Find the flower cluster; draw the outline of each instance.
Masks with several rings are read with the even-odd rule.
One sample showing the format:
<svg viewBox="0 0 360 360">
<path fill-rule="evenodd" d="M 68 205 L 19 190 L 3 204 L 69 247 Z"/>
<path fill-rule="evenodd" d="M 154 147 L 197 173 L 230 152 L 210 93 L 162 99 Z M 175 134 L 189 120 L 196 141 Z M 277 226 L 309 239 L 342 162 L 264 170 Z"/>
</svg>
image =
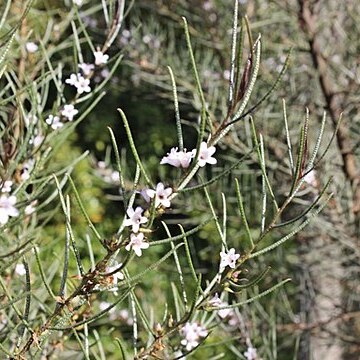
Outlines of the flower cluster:
<svg viewBox="0 0 360 360">
<path fill-rule="evenodd" d="M 74 116 L 78 114 L 78 110 L 71 104 L 65 104 L 63 108 L 60 113 L 65 119 L 69 121 L 73 121 L 74 117 Z M 59 116 L 50 114 L 46 119 L 45 122 L 54 130 L 56 130 L 60 128 L 64 125 Z"/>
<path fill-rule="evenodd" d="M 185 148 L 184 151 L 178 151 L 177 147 L 171 149 L 167 156 L 163 157 L 160 164 L 167 164 L 171 165 L 175 167 L 180 167 L 185 168 L 189 167 L 191 161 L 196 155 L 196 149 L 191 150 L 193 151 L 187 152 Z M 216 151 L 215 145 L 208 147 L 207 142 L 202 142 L 199 149 L 198 164 L 200 167 L 204 167 L 207 164 L 216 164 L 217 160 L 212 156 Z"/>
<path fill-rule="evenodd" d="M 143 233 L 139 232 L 141 224 L 145 224 L 149 219 L 141 214 L 145 211 L 140 207 L 135 208 L 137 209 L 129 208 L 127 210 L 127 214 L 129 218 L 125 219 L 124 226 L 132 226 L 132 232 L 130 235 L 130 243 L 124 248 L 128 251 L 133 250 L 137 256 L 142 256 L 142 249 L 146 249 L 149 247 L 149 243 L 146 242 Z"/>
<path fill-rule="evenodd" d="M 181 340 L 181 344 L 185 347 L 187 351 L 189 351 L 193 349 L 199 345 L 199 343 L 200 339 L 205 337 L 208 335 L 208 331 L 202 326 L 197 324 L 198 323 L 193 323 L 187 322 L 184 326 L 180 331 L 183 336 L 185 338 Z"/>
</svg>

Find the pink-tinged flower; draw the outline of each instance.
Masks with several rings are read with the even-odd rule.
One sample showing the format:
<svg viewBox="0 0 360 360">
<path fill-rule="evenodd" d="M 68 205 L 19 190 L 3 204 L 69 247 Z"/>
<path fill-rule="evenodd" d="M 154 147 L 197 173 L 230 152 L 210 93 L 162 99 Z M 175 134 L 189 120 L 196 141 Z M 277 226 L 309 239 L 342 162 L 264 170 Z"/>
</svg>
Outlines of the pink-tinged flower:
<svg viewBox="0 0 360 360">
<path fill-rule="evenodd" d="M 234 269 L 236 266 L 236 262 L 237 260 L 240 256 L 240 254 L 236 254 L 234 248 L 231 248 L 227 253 L 225 252 L 220 252 L 221 260 L 220 265 L 220 269 L 224 270 L 226 266 L 230 266 L 229 267 Z"/>
<path fill-rule="evenodd" d="M 138 192 L 144 199 L 147 203 L 150 203 L 151 199 L 149 195 L 147 194 L 148 190 L 149 190 L 151 189 L 145 188 Z"/>
<path fill-rule="evenodd" d="M 149 242 L 148 244 L 145 240 L 144 242 L 144 235 L 143 233 L 133 234 L 133 232 L 130 236 L 130 241 L 128 245 L 124 248 L 128 251 L 133 250 L 137 256 L 141 256 L 142 254 L 142 249 L 147 249 L 149 246 Z"/>
<path fill-rule="evenodd" d="M 228 303 L 224 302 L 219 298 L 218 294 L 214 294 L 216 295 L 211 299 L 208 302 L 209 305 L 213 307 L 223 307 L 228 306 Z M 233 310 L 231 309 L 221 309 L 217 311 L 218 315 L 223 319 L 225 318 L 233 312 Z"/>
<path fill-rule="evenodd" d="M 251 346 L 249 346 L 247 350 L 244 354 L 244 356 L 245 356 L 247 360 L 256 360 L 257 358 L 257 352 L 256 348 L 254 348 Z"/>
<path fill-rule="evenodd" d="M 207 330 L 202 326 L 197 324 L 198 323 L 193 323 L 187 322 L 184 326 L 180 331 L 184 338 L 181 342 L 181 343 L 185 347 L 188 352 L 199 345 L 200 338 L 205 338 L 208 334 Z"/>
<path fill-rule="evenodd" d="M 17 264 L 15 268 L 15 272 L 19 275 L 22 276 L 26 275 L 26 270 L 24 265 L 22 264 Z"/>
<path fill-rule="evenodd" d="M 305 175 L 303 179 L 304 179 L 305 182 L 314 187 L 317 187 L 318 181 L 317 183 L 316 172 L 315 170 L 311 170 L 310 172 Z"/>
<path fill-rule="evenodd" d="M 62 127 L 63 127 L 64 124 L 61 122 L 60 117 L 51 115 L 49 115 L 47 119 L 44 121 L 54 130 L 56 130 Z"/>
<path fill-rule="evenodd" d="M 72 121 L 74 117 L 78 112 L 78 110 L 74 108 L 75 107 L 71 104 L 66 104 L 68 105 L 64 105 L 64 107 L 62 111 L 61 110 L 61 115 L 68 119 L 70 121 Z"/>
<path fill-rule="evenodd" d="M 146 195 L 150 198 L 154 198 L 155 196 L 155 207 L 162 206 L 166 208 L 171 206 L 169 197 L 172 193 L 172 188 L 169 188 L 171 187 L 165 189 L 163 183 L 159 182 L 161 183 L 157 183 L 156 190 L 148 189 L 146 191 Z"/>
<path fill-rule="evenodd" d="M 191 160 L 194 156 L 194 152 L 187 152 L 185 148 L 184 151 L 178 151 L 177 147 L 170 149 L 170 153 L 168 153 L 166 157 L 163 157 L 160 163 L 161 164 L 168 164 L 177 167 L 187 168 L 190 164 Z"/>
<path fill-rule="evenodd" d="M 129 218 L 124 221 L 124 225 L 127 226 L 132 226 L 132 230 L 135 234 L 139 231 L 140 225 L 145 223 L 148 221 L 147 217 L 143 216 L 142 215 L 143 211 L 144 211 L 141 207 L 137 207 L 134 212 L 133 208 L 128 208 L 126 212 Z"/>
<path fill-rule="evenodd" d="M 78 65 L 79 67 L 82 71 L 85 76 L 86 76 L 90 75 L 93 70 L 94 70 L 94 65 L 92 64 L 82 63 Z"/>
<path fill-rule="evenodd" d="M 98 50 L 94 52 L 95 61 L 95 65 L 99 66 L 100 65 L 106 64 L 109 58 L 109 55 L 105 54 L 98 49 Z"/>
<path fill-rule="evenodd" d="M 208 147 L 206 142 L 202 142 L 200 146 L 199 156 L 198 161 L 198 163 L 200 167 L 204 167 L 207 163 L 212 165 L 217 163 L 217 160 L 213 157 L 212 156 L 216 151 L 216 150 L 215 146 L 212 146 Z M 195 148 L 193 151 L 194 157 L 196 153 L 196 149 Z"/>
<path fill-rule="evenodd" d="M 38 45 L 36 43 L 32 42 L 27 42 L 25 45 L 25 47 L 27 51 L 27 52 L 31 53 L 35 53 L 38 49 Z"/>
<path fill-rule="evenodd" d="M 7 223 L 9 219 L 9 217 L 15 217 L 19 215 L 19 212 L 14 205 L 16 204 L 16 198 L 15 196 L 11 196 L 1 195 L 0 198 L 0 225 L 3 225 Z"/>
<path fill-rule="evenodd" d="M 10 180 L 8 180 L 2 183 L 0 183 L 1 191 L 3 193 L 9 193 L 11 192 L 11 188 L 13 184 L 14 183 Z"/>
</svg>

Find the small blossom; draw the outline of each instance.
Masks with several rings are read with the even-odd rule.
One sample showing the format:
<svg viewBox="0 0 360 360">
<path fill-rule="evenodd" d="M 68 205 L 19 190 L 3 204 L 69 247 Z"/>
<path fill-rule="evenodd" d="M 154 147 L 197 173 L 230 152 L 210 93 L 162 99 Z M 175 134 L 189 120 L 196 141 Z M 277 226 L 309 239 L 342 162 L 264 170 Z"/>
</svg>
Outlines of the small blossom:
<svg viewBox="0 0 360 360">
<path fill-rule="evenodd" d="M 91 91 L 91 89 L 89 85 L 90 84 L 90 80 L 85 78 L 80 74 L 71 74 L 69 78 L 64 81 L 68 84 L 76 87 L 78 95 L 79 94 L 83 94 L 81 93 L 87 92 L 87 93 Z"/>
<path fill-rule="evenodd" d="M 111 275 L 112 279 L 112 285 L 116 286 L 119 280 L 121 280 L 120 281 L 124 279 L 124 274 L 121 272 L 119 271 Z M 121 264 L 117 264 L 117 263 L 115 264 L 107 267 L 106 270 L 107 273 L 111 273 L 121 266 Z"/>
<path fill-rule="evenodd" d="M 38 45 L 36 43 L 32 42 L 27 42 L 25 45 L 25 47 L 27 51 L 27 52 L 31 53 L 35 53 L 38 49 Z"/>
<path fill-rule="evenodd" d="M 94 65 L 92 64 L 82 63 L 78 65 L 79 67 L 82 71 L 85 76 L 86 76 L 90 75 L 94 68 Z"/>
<path fill-rule="evenodd" d="M 64 109 L 61 111 L 61 115 L 65 117 L 70 121 L 72 121 L 74 117 L 78 112 L 78 110 L 74 108 L 75 107 L 71 104 L 66 104 L 68 105 L 64 105 Z"/>
<path fill-rule="evenodd" d="M 143 210 L 141 207 L 137 207 L 134 212 L 133 208 L 128 208 L 126 212 L 129 218 L 125 220 L 124 225 L 127 226 L 132 226 L 132 230 L 135 234 L 139 231 L 140 225 L 145 223 L 149 220 L 144 216 L 142 216 Z"/>
<path fill-rule="evenodd" d="M 91 91 L 91 89 L 89 85 L 90 84 L 90 80 L 85 78 L 81 76 L 78 76 L 78 81 L 76 85 L 75 85 L 77 89 L 77 93 L 80 94 L 84 93 L 85 92 L 87 93 Z"/>
<path fill-rule="evenodd" d="M 198 323 L 193 323 L 187 322 L 184 326 L 180 331 L 184 337 L 184 339 L 180 341 L 182 345 L 185 346 L 186 350 L 189 351 L 198 346 L 199 344 L 200 338 L 205 338 L 208 334 L 207 330 L 202 326 L 197 324 Z"/>
<path fill-rule="evenodd" d="M 240 254 L 236 254 L 234 248 L 231 248 L 227 253 L 223 252 L 220 252 L 221 260 L 220 265 L 220 269 L 224 270 L 226 266 L 230 266 L 229 267 L 234 269 L 236 265 L 236 261 L 240 256 Z"/>
<path fill-rule="evenodd" d="M 29 115 L 24 116 L 24 122 L 27 128 L 31 124 L 35 125 L 38 121 L 38 117 L 36 115 L 32 114 L 27 114 Z"/>
<path fill-rule="evenodd" d="M 141 256 L 142 254 L 142 249 L 147 249 L 149 246 L 149 242 L 148 244 L 145 240 L 144 242 L 144 235 L 143 233 L 133 234 L 133 232 L 130 236 L 130 241 L 128 245 L 124 248 L 128 251 L 133 250 L 137 256 Z"/>
<path fill-rule="evenodd" d="M 130 317 L 129 315 L 129 311 L 125 309 L 123 309 L 119 311 L 119 316 L 122 321 L 126 322 L 126 324 L 130 326 L 133 325 L 133 321 Z"/>
<path fill-rule="evenodd" d="M 28 180 L 30 178 L 30 174 L 34 166 L 34 161 L 33 159 L 29 159 L 28 161 L 23 164 L 20 176 L 21 180 L 24 181 Z"/>
<path fill-rule="evenodd" d="M 198 163 L 200 167 L 204 167 L 207 163 L 210 164 L 216 164 L 217 160 L 213 157 L 211 156 L 215 153 L 216 149 L 215 146 L 212 146 L 208 147 L 206 142 L 202 142 L 200 146 L 199 156 L 198 161 Z M 194 157 L 196 153 L 196 148 L 193 151 Z"/>
<path fill-rule="evenodd" d="M 120 179 L 120 175 L 119 171 L 112 171 L 110 177 L 111 181 L 115 183 L 119 183 Z"/>
<path fill-rule="evenodd" d="M 49 125 L 50 125 L 53 130 L 56 130 L 62 127 L 64 124 L 61 122 L 60 117 L 51 115 L 49 115 L 47 119 L 44 121 Z"/>
<path fill-rule="evenodd" d="M 76 82 L 77 84 L 78 79 L 78 75 L 77 75 L 73 73 L 74 74 L 71 74 L 69 78 L 65 80 L 65 84 L 66 83 L 70 85 L 75 86 Z"/>
<path fill-rule="evenodd" d="M 254 348 L 251 346 L 249 346 L 247 350 L 244 354 L 244 356 L 245 356 L 247 360 L 256 360 L 257 356 L 257 352 L 256 348 Z"/>
<path fill-rule="evenodd" d="M 151 199 L 151 198 L 148 194 L 148 190 L 151 190 L 147 188 L 145 188 L 138 192 L 144 199 L 147 203 L 150 203 Z"/>
<path fill-rule="evenodd" d="M 186 168 L 190 165 L 191 159 L 196 155 L 192 152 L 186 152 L 185 148 L 184 151 L 178 151 L 177 147 L 170 149 L 170 153 L 168 153 L 166 157 L 163 157 L 160 163 L 161 164 L 168 164 L 177 167 L 181 167 Z"/>
<path fill-rule="evenodd" d="M 26 274 L 26 270 L 24 265 L 22 264 L 17 264 L 15 268 L 15 271 L 18 275 L 23 276 Z"/>
<path fill-rule="evenodd" d="M 109 58 L 109 55 L 105 54 L 101 51 L 98 48 L 98 50 L 94 52 L 95 61 L 95 65 L 99 66 L 100 65 L 106 64 Z"/>
<path fill-rule="evenodd" d="M 44 136 L 40 135 L 36 135 L 36 136 L 31 137 L 29 141 L 29 144 L 34 146 L 36 148 L 40 146 L 44 139 Z"/>
<path fill-rule="evenodd" d="M 36 208 L 35 207 L 37 203 L 36 199 L 35 201 L 31 202 L 30 204 L 26 206 L 24 211 L 26 215 L 30 215 L 35 212 Z"/>
<path fill-rule="evenodd" d="M 223 78 L 226 80 L 229 80 L 230 78 L 230 71 L 228 70 L 224 70 L 223 74 Z"/>
<path fill-rule="evenodd" d="M 210 306 L 215 307 L 221 307 L 228 306 L 228 303 L 224 302 L 219 298 L 218 294 L 214 294 L 216 295 L 208 302 Z M 217 311 L 218 315 L 223 319 L 225 318 L 233 312 L 232 309 L 221 309 Z"/>
<path fill-rule="evenodd" d="M 117 319 L 116 309 L 115 306 L 113 307 L 106 312 L 109 314 L 109 319 L 112 320 L 112 321 Z M 110 303 L 105 301 L 101 301 L 99 305 L 100 310 L 103 311 L 105 310 L 113 304 Z"/>
<path fill-rule="evenodd" d="M 82 6 L 84 0 L 73 0 L 73 3 L 78 6 L 80 6 L 78 7 Z"/>
<path fill-rule="evenodd" d="M 9 193 L 11 192 L 11 188 L 13 184 L 14 183 L 10 180 L 8 180 L 0 184 L 1 188 L 1 192 L 4 193 Z"/>
<path fill-rule="evenodd" d="M 15 217 L 19 215 L 19 212 L 14 205 L 16 204 L 16 198 L 15 196 L 11 196 L 1 195 L 0 198 L 0 225 L 3 225 L 7 223 L 9 219 L 9 217 Z"/>
<path fill-rule="evenodd" d="M 159 182 L 161 183 L 157 183 L 156 190 L 148 189 L 146 191 L 146 195 L 151 198 L 155 198 L 155 207 L 161 206 L 166 207 L 164 208 L 170 207 L 170 201 L 168 198 L 172 193 L 172 188 L 169 188 L 171 187 L 165 189 L 163 183 Z"/>
<path fill-rule="evenodd" d="M 306 174 L 303 179 L 304 179 L 305 182 L 314 187 L 318 186 L 317 185 L 316 171 L 314 170 L 312 170 Z"/>
</svg>

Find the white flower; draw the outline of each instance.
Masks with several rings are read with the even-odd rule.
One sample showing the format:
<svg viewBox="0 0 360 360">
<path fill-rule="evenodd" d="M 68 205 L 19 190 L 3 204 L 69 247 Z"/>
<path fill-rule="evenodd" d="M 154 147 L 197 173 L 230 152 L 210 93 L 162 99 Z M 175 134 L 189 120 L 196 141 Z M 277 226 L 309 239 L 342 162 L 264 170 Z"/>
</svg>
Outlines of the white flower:
<svg viewBox="0 0 360 360">
<path fill-rule="evenodd" d="M 11 188 L 13 184 L 14 183 L 10 180 L 8 180 L 0 184 L 1 188 L 1 192 L 4 193 L 9 193 L 11 192 Z"/>
<path fill-rule="evenodd" d="M 77 89 L 77 93 L 80 94 L 84 93 L 85 92 L 90 92 L 91 90 L 90 85 L 89 87 L 90 81 L 90 80 L 85 78 L 80 74 L 72 74 L 71 73 L 70 78 L 66 79 L 65 82 L 70 85 L 75 86 Z"/>
<path fill-rule="evenodd" d="M 223 78 L 226 80 L 229 80 L 230 78 L 230 71 L 228 70 L 224 70 L 223 74 Z"/>
<path fill-rule="evenodd" d="M 170 153 L 168 153 L 166 157 L 163 157 L 160 163 L 161 164 L 168 164 L 177 167 L 181 167 L 186 168 L 190 165 L 191 159 L 196 155 L 192 152 L 186 152 L 185 148 L 184 151 L 178 151 L 177 147 L 170 149 Z"/>
<path fill-rule="evenodd" d="M 139 191 L 138 192 L 144 199 L 148 204 L 151 200 L 151 197 L 147 194 L 148 190 L 151 190 L 147 188 L 144 188 L 146 189 L 141 189 L 143 190 Z"/>
<path fill-rule="evenodd" d="M 36 209 L 35 206 L 37 203 L 36 199 L 35 201 L 31 202 L 30 204 L 26 206 L 24 211 L 26 215 L 30 215 L 35 212 Z"/>
<path fill-rule="evenodd" d="M 47 119 L 44 121 L 49 125 L 50 125 L 53 130 L 56 130 L 60 128 L 64 125 L 60 120 L 60 117 L 51 115 L 49 115 Z"/>
<path fill-rule="evenodd" d="M 85 78 L 82 76 L 78 76 L 78 81 L 75 86 L 76 86 L 78 95 L 79 94 L 83 94 L 81 93 L 87 92 L 87 93 L 91 91 L 91 89 L 89 85 L 90 84 L 90 80 Z"/>
<path fill-rule="evenodd" d="M 109 55 L 105 54 L 98 49 L 98 50 L 94 52 L 95 61 L 95 65 L 100 66 L 98 65 L 106 64 L 109 58 Z"/>
<path fill-rule="evenodd" d="M 228 303 L 224 302 L 219 298 L 218 294 L 215 294 L 215 295 L 212 299 L 208 301 L 209 305 L 213 307 L 221 307 L 228 306 Z M 232 309 L 221 309 L 217 311 L 218 315 L 223 319 L 225 318 L 232 313 Z"/>
<path fill-rule="evenodd" d="M 22 276 L 26 274 L 25 266 L 22 264 L 17 264 L 15 268 L 15 272 L 19 275 Z"/>
<path fill-rule="evenodd" d="M 199 156 L 198 159 L 198 163 L 200 167 L 204 167 L 207 163 L 210 164 L 216 164 L 217 160 L 213 157 L 211 156 L 215 153 L 216 149 L 214 146 L 212 146 L 208 147 L 206 142 L 202 142 L 200 146 Z M 194 157 L 196 153 L 196 148 L 193 151 Z"/>
<path fill-rule="evenodd" d="M 0 225 L 3 225 L 7 223 L 9 219 L 9 217 L 15 217 L 19 215 L 19 212 L 14 205 L 16 204 L 16 198 L 15 196 L 11 196 L 1 195 L 0 198 Z"/>
<path fill-rule="evenodd" d="M 127 226 L 132 226 L 132 230 L 135 234 L 139 231 L 140 225 L 145 223 L 149 220 L 144 216 L 142 216 L 143 210 L 141 207 L 137 207 L 134 212 L 133 208 L 128 208 L 126 212 L 129 218 L 125 220 L 124 225 Z"/>
<path fill-rule="evenodd" d="M 111 181 L 115 183 L 119 183 L 120 179 L 120 173 L 117 171 L 112 171 L 110 177 Z"/>
<path fill-rule="evenodd" d="M 25 47 L 27 51 L 27 52 L 32 53 L 36 52 L 38 49 L 38 45 L 33 42 L 27 42 L 25 45 Z"/>
<path fill-rule="evenodd" d="M 182 334 L 185 338 L 181 340 L 181 344 L 186 347 L 186 350 L 189 351 L 198 346 L 200 338 L 206 337 L 208 334 L 207 330 L 202 326 L 197 324 L 198 323 L 193 323 L 187 322 L 181 330 L 180 330 Z"/>
<path fill-rule="evenodd" d="M 78 110 L 74 108 L 75 107 L 71 104 L 66 104 L 68 105 L 64 105 L 64 109 L 61 111 L 61 115 L 65 117 L 70 121 L 72 121 L 74 117 L 78 112 Z"/>
<path fill-rule="evenodd" d="M 36 136 L 31 137 L 29 141 L 29 144 L 34 146 L 36 148 L 40 146 L 44 139 L 44 136 L 40 135 L 36 135 Z"/>
<path fill-rule="evenodd" d="M 78 65 L 79 67 L 82 71 L 85 76 L 86 76 L 90 75 L 93 69 L 94 69 L 94 65 L 92 64 L 82 63 Z"/>
<path fill-rule="evenodd" d="M 115 287 L 117 286 L 119 279 L 120 281 L 124 279 L 124 274 L 121 272 L 119 271 L 109 276 L 111 277 L 110 279 L 113 286 Z M 115 264 L 106 268 L 106 273 L 111 273 L 121 266 L 121 264 L 117 264 L 117 263 Z M 116 291 L 116 288 L 111 290 Z"/>
<path fill-rule="evenodd" d="M 125 309 L 123 309 L 119 311 L 119 316 L 122 321 L 126 322 L 127 325 L 131 326 L 133 324 L 133 320 L 131 319 L 129 315 L 129 311 Z"/>
<path fill-rule="evenodd" d="M 150 198 L 154 198 L 155 196 L 155 207 L 161 206 L 166 207 L 164 208 L 170 207 L 170 201 L 168 198 L 172 193 L 172 189 L 170 188 L 166 188 L 165 190 L 163 183 L 159 182 L 161 183 L 157 183 L 156 190 L 148 189 L 146 191 L 146 195 Z"/>
<path fill-rule="evenodd" d="M 29 159 L 28 161 L 23 164 L 20 177 L 21 177 L 21 180 L 24 181 L 28 180 L 30 178 L 30 174 L 34 166 L 34 161 L 33 159 Z"/>
<path fill-rule="evenodd" d="M 256 348 L 254 348 L 251 346 L 249 346 L 247 350 L 244 354 L 244 356 L 245 356 L 247 360 L 256 360 L 257 356 L 257 352 Z"/>
<path fill-rule="evenodd" d="M 134 250 L 134 251 L 137 256 L 141 256 L 142 254 L 142 249 L 147 249 L 149 246 L 149 242 L 148 244 L 145 240 L 144 242 L 144 235 L 143 233 L 133 234 L 133 232 L 130 236 L 130 240 L 131 239 L 129 243 L 125 248 L 127 251 Z"/>
<path fill-rule="evenodd" d="M 80 7 L 81 5 L 82 7 L 83 1 L 83 0 L 73 0 L 73 3 Z"/>
<path fill-rule="evenodd" d="M 73 73 L 74 74 L 71 74 L 69 78 L 65 80 L 65 84 L 66 83 L 70 85 L 75 86 L 76 82 L 77 84 L 78 79 L 78 75 L 77 75 Z"/>
<path fill-rule="evenodd" d="M 318 186 L 317 185 L 316 171 L 314 170 L 312 170 L 306 174 L 303 179 L 305 182 L 314 187 Z"/>
<path fill-rule="evenodd" d="M 30 124 L 34 124 L 35 125 L 38 121 L 38 117 L 36 115 L 32 114 L 27 114 L 29 115 L 24 116 L 24 122 L 27 128 Z"/>
<path fill-rule="evenodd" d="M 236 265 L 236 261 L 240 256 L 240 254 L 236 254 L 234 248 L 231 248 L 227 253 L 223 252 L 220 252 L 221 260 L 220 265 L 220 269 L 224 270 L 226 266 L 230 266 L 229 267 L 234 269 Z"/>
</svg>

